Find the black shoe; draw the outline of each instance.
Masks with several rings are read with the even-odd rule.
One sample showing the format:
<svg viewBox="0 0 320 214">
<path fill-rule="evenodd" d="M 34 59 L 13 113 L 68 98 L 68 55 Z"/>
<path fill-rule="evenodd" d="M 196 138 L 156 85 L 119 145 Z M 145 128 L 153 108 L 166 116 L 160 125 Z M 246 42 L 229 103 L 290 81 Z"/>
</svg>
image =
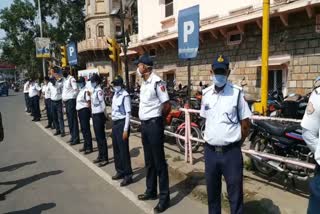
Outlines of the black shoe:
<svg viewBox="0 0 320 214">
<path fill-rule="evenodd" d="M 118 173 L 116 175 L 112 176 L 112 180 L 118 180 L 124 178 L 124 176 Z"/>
<path fill-rule="evenodd" d="M 160 203 L 160 201 L 154 209 L 154 213 L 161 213 L 165 211 L 165 210 L 169 208 L 170 204 L 169 202 L 164 203 Z"/>
<path fill-rule="evenodd" d="M 121 187 L 127 186 L 132 183 L 133 183 L 133 180 L 131 176 L 129 177 L 125 177 L 124 179 L 120 184 Z"/>
<path fill-rule="evenodd" d="M 155 195 L 150 195 L 145 193 L 143 194 L 138 195 L 138 199 L 143 201 L 150 200 L 156 200 L 157 198 L 157 196 Z"/>
<path fill-rule="evenodd" d="M 107 160 L 105 160 L 99 163 L 99 167 L 102 167 L 107 165 L 108 163 L 109 165 L 109 161 Z"/>
<path fill-rule="evenodd" d="M 49 125 L 48 125 L 44 128 L 48 129 L 49 128 L 53 128 Z"/>
<path fill-rule="evenodd" d="M 83 148 L 79 149 L 79 152 L 84 152 L 85 150 L 86 149 Z"/>
<path fill-rule="evenodd" d="M 67 135 L 65 133 L 61 133 L 61 137 L 65 137 Z"/>
<path fill-rule="evenodd" d="M 93 150 L 87 150 L 84 152 L 85 155 L 89 154 L 93 152 Z"/>
<path fill-rule="evenodd" d="M 54 136 L 60 135 L 61 133 L 60 132 L 56 132 L 55 134 L 54 132 Z"/>
<path fill-rule="evenodd" d="M 93 163 L 96 163 L 94 164 L 102 162 L 102 160 L 98 158 L 94 160 L 93 159 Z"/>
</svg>

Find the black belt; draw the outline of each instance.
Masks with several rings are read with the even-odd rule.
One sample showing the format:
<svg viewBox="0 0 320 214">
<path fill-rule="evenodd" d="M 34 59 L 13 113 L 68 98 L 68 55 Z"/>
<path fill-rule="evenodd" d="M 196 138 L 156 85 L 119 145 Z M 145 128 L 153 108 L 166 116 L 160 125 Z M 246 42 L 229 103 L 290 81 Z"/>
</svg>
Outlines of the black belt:
<svg viewBox="0 0 320 214">
<path fill-rule="evenodd" d="M 53 102 L 61 102 L 63 100 L 50 100 Z"/>
<path fill-rule="evenodd" d="M 113 120 L 113 125 L 116 125 L 120 123 L 125 122 L 125 119 L 120 119 L 118 120 Z"/>
<path fill-rule="evenodd" d="M 159 117 L 152 118 L 148 120 L 142 120 L 141 123 L 143 124 L 147 124 L 153 122 L 155 122 L 159 120 L 162 120 L 162 117 L 161 116 Z"/>
<path fill-rule="evenodd" d="M 232 143 L 228 145 L 222 146 L 214 146 L 207 143 L 206 142 L 206 146 L 211 150 L 219 153 L 224 153 L 236 147 L 240 147 L 241 144 L 239 140 L 238 142 Z"/>
</svg>

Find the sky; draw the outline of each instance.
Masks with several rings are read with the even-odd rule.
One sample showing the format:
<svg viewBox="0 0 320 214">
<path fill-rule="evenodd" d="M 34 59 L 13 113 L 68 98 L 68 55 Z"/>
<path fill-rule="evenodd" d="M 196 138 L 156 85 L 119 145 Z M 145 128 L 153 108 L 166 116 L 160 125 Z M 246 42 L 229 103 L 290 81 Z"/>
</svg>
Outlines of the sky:
<svg viewBox="0 0 320 214">
<path fill-rule="evenodd" d="M 0 10 L 5 8 L 11 5 L 13 1 L 14 0 L 0 0 Z M 0 28 L 0 39 L 4 37 L 5 35 L 4 30 L 3 32 Z"/>
</svg>

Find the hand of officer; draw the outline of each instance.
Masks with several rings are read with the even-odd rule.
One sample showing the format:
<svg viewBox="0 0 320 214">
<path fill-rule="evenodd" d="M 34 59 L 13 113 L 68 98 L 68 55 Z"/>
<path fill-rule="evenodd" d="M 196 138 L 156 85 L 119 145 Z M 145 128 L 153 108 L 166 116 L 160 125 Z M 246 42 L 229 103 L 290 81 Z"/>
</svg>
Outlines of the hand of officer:
<svg viewBox="0 0 320 214">
<path fill-rule="evenodd" d="M 123 134 L 123 139 L 124 141 L 128 140 L 128 131 L 124 131 Z"/>
</svg>

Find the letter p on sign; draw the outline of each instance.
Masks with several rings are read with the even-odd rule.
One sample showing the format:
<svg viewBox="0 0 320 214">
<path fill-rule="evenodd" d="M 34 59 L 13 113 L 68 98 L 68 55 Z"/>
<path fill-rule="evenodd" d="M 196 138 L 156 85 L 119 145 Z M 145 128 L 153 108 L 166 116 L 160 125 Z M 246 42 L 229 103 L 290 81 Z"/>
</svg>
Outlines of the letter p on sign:
<svg viewBox="0 0 320 214">
<path fill-rule="evenodd" d="M 192 21 L 188 21 L 184 22 L 184 43 L 187 43 L 188 41 L 188 36 L 192 34 L 194 31 L 194 22 Z"/>
<path fill-rule="evenodd" d="M 75 51 L 74 47 L 70 46 L 72 47 L 69 47 L 69 51 L 71 58 L 73 55 L 73 54 Z"/>
</svg>

